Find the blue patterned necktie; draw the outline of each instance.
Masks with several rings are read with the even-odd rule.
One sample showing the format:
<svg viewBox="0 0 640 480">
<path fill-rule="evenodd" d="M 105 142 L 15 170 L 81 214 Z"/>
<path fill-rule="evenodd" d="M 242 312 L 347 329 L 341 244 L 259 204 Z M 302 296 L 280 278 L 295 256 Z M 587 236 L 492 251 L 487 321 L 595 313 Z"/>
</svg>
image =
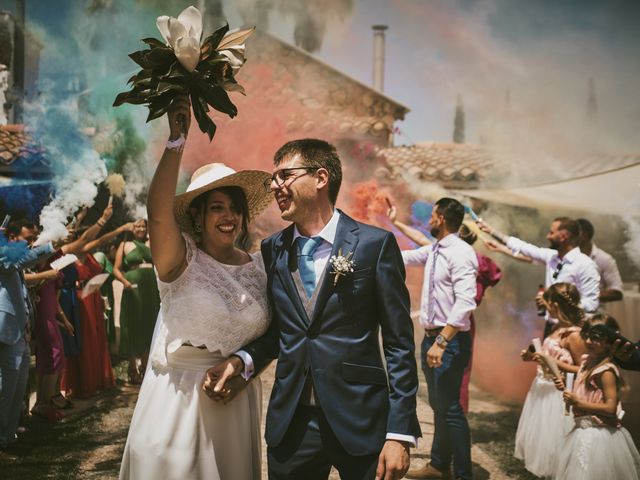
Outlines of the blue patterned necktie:
<svg viewBox="0 0 640 480">
<path fill-rule="evenodd" d="M 430 273 L 429 278 L 428 310 L 427 312 L 428 323 L 432 324 L 435 314 L 435 272 L 436 268 L 437 260 L 439 253 L 440 244 L 436 242 L 433 246 L 432 251 L 432 260 Z"/>
<path fill-rule="evenodd" d="M 298 265 L 299 271 L 307 297 L 311 297 L 312 296 L 316 286 L 316 282 L 313 255 L 314 253 L 322 242 L 322 238 L 318 237 L 298 237 L 297 241 L 298 249 Z"/>
</svg>

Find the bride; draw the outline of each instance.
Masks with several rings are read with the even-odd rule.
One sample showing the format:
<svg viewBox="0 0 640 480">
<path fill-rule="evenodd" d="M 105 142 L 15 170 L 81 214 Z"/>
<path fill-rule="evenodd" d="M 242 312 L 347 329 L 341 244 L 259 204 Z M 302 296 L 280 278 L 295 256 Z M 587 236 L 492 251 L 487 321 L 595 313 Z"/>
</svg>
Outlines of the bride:
<svg viewBox="0 0 640 480">
<path fill-rule="evenodd" d="M 260 451 L 261 387 L 259 380 L 251 382 L 228 404 L 213 402 L 201 388 L 206 370 L 266 331 L 269 321 L 266 293 L 266 277 L 260 253 L 248 254 L 246 248 L 248 223 L 270 203 L 271 196 L 263 186 L 270 173 L 252 170 L 236 172 L 220 163 L 207 164 L 194 173 L 186 193 L 173 197 L 169 192 L 175 192 L 184 142 L 180 132 L 181 119 L 188 132 L 190 116 L 189 100 L 185 97 L 175 102 L 169 113 L 170 137 L 150 186 L 148 198 L 149 231 L 152 254 L 157 272 L 162 305 L 154 333 L 149 366 L 142 385 L 131 423 L 120 471 L 120 479 L 259 479 L 261 475 Z"/>
</svg>

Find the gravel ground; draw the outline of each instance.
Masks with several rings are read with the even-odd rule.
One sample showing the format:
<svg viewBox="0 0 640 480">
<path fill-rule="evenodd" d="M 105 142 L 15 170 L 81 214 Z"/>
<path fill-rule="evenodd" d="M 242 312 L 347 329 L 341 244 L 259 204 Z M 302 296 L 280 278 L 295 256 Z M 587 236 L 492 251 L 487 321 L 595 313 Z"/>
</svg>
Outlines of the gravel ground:
<svg viewBox="0 0 640 480">
<path fill-rule="evenodd" d="M 117 389 L 102 394 L 95 399 L 75 402 L 75 407 L 62 422 L 52 425 L 33 419 L 28 422 L 29 430 L 10 452 L 0 452 L 0 476 L 7 480 L 31 478 L 36 479 L 117 479 L 121 456 L 138 389 L 124 383 L 124 367 L 120 363 Z M 479 480 L 487 479 L 530 478 L 516 465 L 509 476 L 505 475 L 497 462 L 484 448 L 485 443 L 478 442 L 473 445 L 474 477 Z M 418 414 L 423 432 L 418 448 L 412 450 L 412 466 L 418 466 L 428 460 L 428 453 L 433 432 L 432 412 L 426 401 L 426 386 L 421 383 L 418 401 Z M 506 408 L 478 391 L 473 391 L 471 404 L 472 416 L 480 417 L 495 415 L 502 415 Z M 273 382 L 274 364 L 262 374 L 265 412 Z M 263 443 L 263 472 L 266 479 L 266 448 Z M 337 472 L 332 471 L 330 479 L 339 479 Z"/>
</svg>

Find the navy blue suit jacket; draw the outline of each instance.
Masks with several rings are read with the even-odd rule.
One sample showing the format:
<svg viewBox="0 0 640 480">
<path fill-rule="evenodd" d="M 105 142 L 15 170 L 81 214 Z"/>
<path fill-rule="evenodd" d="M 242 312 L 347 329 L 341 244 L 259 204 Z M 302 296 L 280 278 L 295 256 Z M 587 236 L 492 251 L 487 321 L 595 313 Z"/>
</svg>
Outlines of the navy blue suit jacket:
<svg viewBox="0 0 640 480">
<path fill-rule="evenodd" d="M 421 437 L 416 413 L 417 371 L 414 350 L 414 338 L 403 262 L 395 238 L 390 232 L 357 222 L 341 212 L 332 254 L 352 252 L 356 271 L 340 278 L 335 286 L 330 261 L 319 291 L 313 315 L 309 319 L 290 272 L 298 266 L 296 256 L 292 247 L 293 225 L 263 241 L 262 252 L 268 277 L 268 296 L 272 312 L 272 323 L 265 334 L 244 348 L 252 357 L 256 371 L 261 371 L 273 358 L 278 358 L 273 389 L 266 418 L 266 440 L 269 446 L 278 446 L 287 430 L 300 398 L 307 375 L 312 376 L 317 401 L 338 440 L 350 455 L 362 455 L 380 452 L 388 432 Z M 379 340 L 381 330 L 386 368 L 383 363 Z"/>
</svg>

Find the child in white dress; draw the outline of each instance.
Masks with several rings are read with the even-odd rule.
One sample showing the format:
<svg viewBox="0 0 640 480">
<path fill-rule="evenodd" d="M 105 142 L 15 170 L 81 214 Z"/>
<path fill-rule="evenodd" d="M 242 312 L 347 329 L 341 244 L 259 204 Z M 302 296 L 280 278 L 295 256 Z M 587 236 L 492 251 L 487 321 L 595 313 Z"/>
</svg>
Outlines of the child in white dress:
<svg viewBox="0 0 640 480">
<path fill-rule="evenodd" d="M 553 478 L 560 480 L 638 480 L 640 476 L 640 456 L 628 431 L 620 425 L 622 408 L 619 399 L 620 389 L 624 384 L 618 368 L 612 361 L 612 341 L 600 332 L 590 330 L 591 325 L 604 324 L 613 332 L 619 329 L 617 322 L 610 316 L 603 314 L 594 316 L 584 329 L 583 334 L 586 338 L 588 353 L 584 357 L 572 392 L 565 391 L 563 395 L 565 402 L 572 406 L 575 420 L 575 425 L 560 452 L 557 471 Z M 564 388 L 560 381 L 558 387 Z"/>
<path fill-rule="evenodd" d="M 524 361 L 537 361 L 539 365 L 536 374 L 526 398 L 517 428 L 514 456 L 524 461 L 526 469 L 539 477 L 550 477 L 555 471 L 558 452 L 573 424 L 571 417 L 566 416 L 561 394 L 555 387 L 552 374 L 545 365 L 540 354 L 524 350 L 520 354 Z M 556 328 L 542 343 L 542 353 L 555 359 L 560 370 L 567 372 L 577 372 L 580 357 L 585 351 L 584 343 L 580 336 L 580 327 L 583 323 L 584 313 L 580 307 L 580 296 L 575 286 L 565 283 L 559 283 L 551 286 L 546 290 L 543 297 L 549 314 L 558 320 Z"/>
</svg>

